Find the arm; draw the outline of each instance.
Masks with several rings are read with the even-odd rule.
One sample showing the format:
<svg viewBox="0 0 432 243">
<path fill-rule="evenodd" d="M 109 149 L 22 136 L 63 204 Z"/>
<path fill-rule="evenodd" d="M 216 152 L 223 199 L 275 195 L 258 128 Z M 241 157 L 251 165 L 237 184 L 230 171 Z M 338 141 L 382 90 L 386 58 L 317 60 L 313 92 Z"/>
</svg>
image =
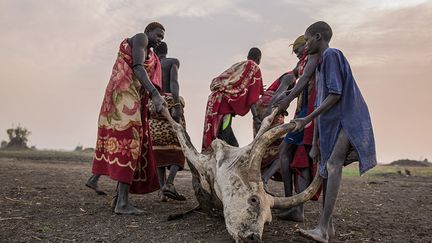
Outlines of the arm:
<svg viewBox="0 0 432 243">
<path fill-rule="evenodd" d="M 172 94 L 174 101 L 176 104 L 180 102 L 179 97 L 179 86 L 178 77 L 179 61 L 176 59 L 174 59 L 170 70 L 170 90 Z"/>
<path fill-rule="evenodd" d="M 170 70 L 170 89 L 175 104 L 174 108 L 171 113 L 171 115 L 176 122 L 179 122 L 182 114 L 182 111 L 180 103 L 179 94 L 178 72 L 179 65 L 179 61 L 176 59 L 174 59 Z"/>
<path fill-rule="evenodd" d="M 280 84 L 278 88 L 271 99 L 271 100 L 265 111 L 265 113 L 263 117 L 263 119 L 269 115 L 271 114 L 272 109 L 274 105 L 278 103 L 285 97 L 285 93 L 290 85 L 294 82 L 295 82 L 295 76 L 292 74 L 285 74 L 281 77 L 280 78 Z"/>
<path fill-rule="evenodd" d="M 155 106 L 158 113 L 161 111 L 164 102 L 158 91 L 154 86 L 150 80 L 148 75 L 144 67 L 145 57 L 146 59 L 147 54 L 148 38 L 143 32 L 132 37 L 132 51 L 133 73 L 138 79 L 146 90 L 151 93 L 153 103 Z"/>
<path fill-rule="evenodd" d="M 340 99 L 341 95 L 339 94 L 330 93 L 325 99 L 321 105 L 306 117 L 302 118 L 295 119 L 293 120 L 296 124 L 294 131 L 301 130 L 309 123 L 314 119 L 321 114 L 326 112 L 334 106 Z"/>
<path fill-rule="evenodd" d="M 255 125 L 257 129 L 258 131 L 261 125 L 261 120 L 259 118 L 256 106 L 256 104 L 253 104 L 250 109 L 253 116 L 253 120 Z"/>
<path fill-rule="evenodd" d="M 306 86 L 308 82 L 314 73 L 317 65 L 318 63 L 318 55 L 317 54 L 308 56 L 308 60 L 303 73 L 300 77 L 296 85 L 295 86 L 287 96 L 282 100 L 278 106 L 280 111 L 285 111 L 288 107 L 291 102 L 298 96 L 299 96 Z"/>
<path fill-rule="evenodd" d="M 309 153 L 309 156 L 313 159 L 314 163 L 316 163 L 320 160 L 318 158 L 319 153 L 318 140 L 319 138 L 317 125 L 315 119 L 315 124 L 314 128 L 313 137 L 312 145 L 311 149 Z"/>
</svg>

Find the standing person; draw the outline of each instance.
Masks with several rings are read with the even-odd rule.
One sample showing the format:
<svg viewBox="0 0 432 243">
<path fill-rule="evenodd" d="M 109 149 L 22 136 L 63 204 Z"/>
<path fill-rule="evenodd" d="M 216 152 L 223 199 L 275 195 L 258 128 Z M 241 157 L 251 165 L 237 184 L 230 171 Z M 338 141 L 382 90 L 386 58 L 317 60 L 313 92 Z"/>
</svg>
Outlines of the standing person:
<svg viewBox="0 0 432 243">
<path fill-rule="evenodd" d="M 183 201 L 187 199 L 177 192 L 174 186 L 174 180 L 178 171 L 183 169 L 185 162 L 185 157 L 183 153 L 177 137 L 167 119 L 161 115 L 152 114 L 150 121 L 151 134 L 153 142 L 153 147 L 158 170 L 159 182 L 161 189 L 160 197 L 162 201 L 166 201 L 168 197 L 175 200 Z M 180 64 L 178 58 L 167 57 L 168 48 L 166 42 L 162 42 L 155 49 L 155 53 L 158 55 L 162 69 L 162 89 L 161 94 L 166 102 L 174 120 L 186 128 L 185 120 L 183 115 L 184 101 L 179 94 L 178 71 Z M 166 170 L 169 170 L 168 178 L 166 178 Z"/>
<path fill-rule="evenodd" d="M 251 110 L 255 124 L 259 126 L 261 122 L 258 116 L 255 105 L 263 91 L 263 83 L 261 73 L 259 66 L 261 58 L 261 51 L 255 47 L 250 49 L 246 60 L 236 63 L 220 75 L 213 79 L 210 87 L 211 93 L 208 98 L 205 119 L 203 140 L 202 147 L 203 151 L 209 149 L 212 141 L 217 138 L 221 139 L 230 145 L 238 147 L 239 145 L 231 127 L 232 117 L 236 115 L 244 116 Z"/>
<path fill-rule="evenodd" d="M 316 164 L 314 164 L 312 158 L 308 155 L 312 146 L 314 129 L 314 124 L 312 121 L 311 125 L 303 130 L 288 133 L 279 147 L 279 158 L 282 177 L 284 184 L 285 196 L 289 197 L 293 195 L 293 190 L 299 193 L 306 189 L 312 181 L 317 169 Z M 295 118 L 302 118 L 313 112 L 316 94 L 315 89 L 315 70 L 317 65 L 318 59 L 317 55 L 308 55 L 305 48 L 306 42 L 304 36 L 300 35 L 293 43 L 293 51 L 300 60 L 293 72 L 298 80 L 294 88 L 292 88 L 287 96 L 289 103 L 297 97 L 297 108 L 295 114 Z M 284 219 L 300 222 L 304 221 L 304 208 L 302 204 L 292 208 L 280 211 L 278 217 Z M 318 200 L 321 191 L 319 190 L 311 200 Z"/>
<path fill-rule="evenodd" d="M 160 44 L 164 37 L 165 29 L 160 23 L 153 22 L 146 27 L 144 33 L 139 33 L 130 38 L 126 38 L 121 42 L 110 80 L 106 89 L 98 121 L 98 136 L 92 171 L 93 175 L 85 184 L 94 189 L 98 189 L 97 183 L 100 175 L 106 175 L 118 182 L 114 205 L 114 212 L 118 214 L 140 214 L 144 212 L 129 203 L 129 192 L 139 194 L 149 193 L 158 190 L 159 186 L 152 146 L 152 142 L 149 136 L 148 109 L 148 99 L 151 98 L 157 112 L 161 112 L 165 102 L 159 93 L 162 85 L 161 69 L 159 59 L 151 49 Z"/>
<path fill-rule="evenodd" d="M 340 50 L 328 47 L 332 36 L 332 28 L 326 23 L 321 20 L 308 27 L 305 33 L 306 47 L 309 54 L 318 54 L 321 60 L 317 68 L 317 91 L 315 109 L 312 113 L 303 118 L 294 119 L 296 131 L 302 130 L 316 118 L 317 138 L 315 135 L 312 151 L 316 151 L 317 143 L 319 139 L 320 157 L 320 164 L 319 173 L 324 179 L 324 204 L 317 228 L 310 230 L 299 230 L 302 234 L 319 242 L 328 242 L 329 238 L 334 236 L 334 228 L 332 222 L 332 216 L 341 181 L 343 166 L 357 160 L 359 161 L 360 175 L 377 165 L 374 136 L 369 111 L 358 86 L 355 81 L 348 61 Z M 288 106 L 290 100 L 285 100 L 280 103 L 279 109 L 283 112 Z"/>
</svg>

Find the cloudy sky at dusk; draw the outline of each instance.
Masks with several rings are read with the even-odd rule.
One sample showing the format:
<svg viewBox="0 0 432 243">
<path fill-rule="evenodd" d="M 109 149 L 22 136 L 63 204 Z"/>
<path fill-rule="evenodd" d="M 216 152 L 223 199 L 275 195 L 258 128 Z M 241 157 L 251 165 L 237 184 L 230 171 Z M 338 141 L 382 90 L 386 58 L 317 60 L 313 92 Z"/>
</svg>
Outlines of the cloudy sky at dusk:
<svg viewBox="0 0 432 243">
<path fill-rule="evenodd" d="M 334 35 L 330 45 L 342 50 L 350 62 L 357 82 L 368 104 L 372 117 L 379 161 L 385 164 L 399 158 L 432 159 L 432 84 L 429 72 L 432 66 L 432 1 L 416 0 L 364 0 L 360 1 L 338 0 L 321 1 L 307 0 L 302 1 L 286 0 L 275 1 L 207 0 L 157 1 L 133 0 L 0 0 L 0 67 L 0 140 L 7 140 L 6 128 L 19 124 L 31 130 L 30 144 L 39 148 L 72 150 L 79 144 L 93 148 L 96 140 L 98 113 L 120 42 L 124 39 L 142 31 L 150 21 L 160 21 L 166 28 L 166 41 L 169 47 L 169 56 L 176 57 L 181 61 L 179 76 L 181 92 L 187 103 L 185 113 L 189 132 L 196 147 L 200 148 L 206 100 L 209 93 L 210 81 L 232 64 L 244 59 L 250 47 L 257 46 L 263 51 L 261 68 L 265 84 L 269 85 L 281 74 L 293 68 L 297 58 L 291 54 L 289 44 L 313 22 L 323 19 L 332 26 Z M 248 116 L 234 118 L 234 130 L 241 144 L 247 144 L 252 138 L 251 122 L 252 118 Z"/>
</svg>

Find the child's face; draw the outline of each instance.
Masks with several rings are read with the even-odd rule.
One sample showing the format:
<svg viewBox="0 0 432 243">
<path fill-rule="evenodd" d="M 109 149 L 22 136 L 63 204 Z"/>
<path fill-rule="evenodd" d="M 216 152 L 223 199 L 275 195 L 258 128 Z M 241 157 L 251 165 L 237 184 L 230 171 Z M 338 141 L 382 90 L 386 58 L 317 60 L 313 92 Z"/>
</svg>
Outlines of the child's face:
<svg viewBox="0 0 432 243">
<path fill-rule="evenodd" d="M 301 58 L 305 49 L 306 44 L 302 45 L 299 47 L 293 50 L 293 51 L 296 55 L 298 58 L 298 59 L 302 59 Z"/>
<path fill-rule="evenodd" d="M 310 55 L 314 54 L 318 52 L 318 49 L 319 35 L 317 34 L 313 36 L 309 34 L 311 33 L 306 32 L 304 36 L 306 41 L 306 47 L 305 45 L 308 54 Z"/>
</svg>

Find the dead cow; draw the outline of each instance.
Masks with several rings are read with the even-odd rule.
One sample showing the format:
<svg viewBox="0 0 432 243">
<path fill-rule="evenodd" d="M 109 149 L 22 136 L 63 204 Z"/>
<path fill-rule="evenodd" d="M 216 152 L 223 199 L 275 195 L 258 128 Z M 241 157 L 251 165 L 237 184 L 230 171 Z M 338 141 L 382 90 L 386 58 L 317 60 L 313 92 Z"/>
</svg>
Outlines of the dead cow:
<svg viewBox="0 0 432 243">
<path fill-rule="evenodd" d="M 192 181 L 195 194 L 201 208 L 210 214 L 223 214 L 228 232 L 236 242 L 261 242 L 265 222 L 272 222 L 271 208 L 288 208 L 303 203 L 311 198 L 317 191 L 321 183 L 321 178 L 317 175 L 309 187 L 301 193 L 290 197 L 274 197 L 265 192 L 261 178 L 261 161 L 267 147 L 276 139 L 294 128 L 294 124 L 290 123 L 281 125 L 270 129 L 271 124 L 277 112 L 275 109 L 271 115 L 264 120 L 256 137 L 249 145 L 239 148 L 233 147 L 218 139 L 214 140 L 211 145 L 212 151 L 205 153 L 198 153 L 184 128 L 172 119 L 168 110 L 164 109 L 163 114 L 169 121 L 176 132 L 192 173 Z"/>
</svg>

